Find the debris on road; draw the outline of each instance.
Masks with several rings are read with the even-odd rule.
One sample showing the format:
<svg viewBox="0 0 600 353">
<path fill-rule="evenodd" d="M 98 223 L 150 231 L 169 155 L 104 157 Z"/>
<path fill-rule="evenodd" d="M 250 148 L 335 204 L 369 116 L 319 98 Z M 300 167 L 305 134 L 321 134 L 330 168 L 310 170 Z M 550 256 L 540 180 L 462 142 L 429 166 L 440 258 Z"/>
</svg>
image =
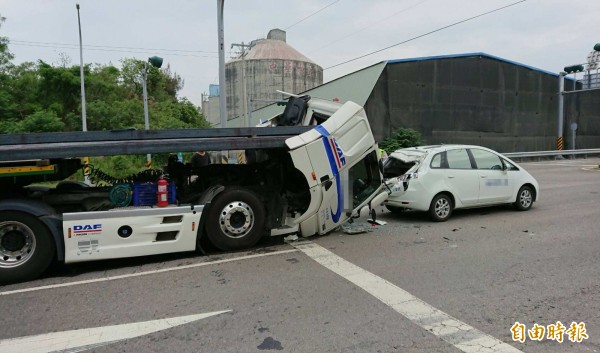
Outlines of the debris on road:
<svg viewBox="0 0 600 353">
<path fill-rule="evenodd" d="M 295 241 L 299 239 L 297 235 L 296 234 L 293 234 L 289 235 L 285 237 L 284 238 L 284 242 L 291 242 Z"/>
<path fill-rule="evenodd" d="M 377 224 L 372 224 L 364 222 L 359 223 L 355 222 L 353 223 L 346 223 L 341 226 L 341 229 L 344 233 L 349 234 L 357 234 L 369 232 L 373 231 L 373 230 L 378 228 Z"/>
</svg>

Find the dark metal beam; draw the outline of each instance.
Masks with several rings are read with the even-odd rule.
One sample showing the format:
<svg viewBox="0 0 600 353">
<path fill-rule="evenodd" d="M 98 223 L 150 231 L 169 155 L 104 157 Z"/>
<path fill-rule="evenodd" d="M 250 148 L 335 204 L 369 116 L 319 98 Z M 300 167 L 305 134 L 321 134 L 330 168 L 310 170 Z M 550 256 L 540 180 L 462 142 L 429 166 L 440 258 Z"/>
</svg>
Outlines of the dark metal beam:
<svg viewBox="0 0 600 353">
<path fill-rule="evenodd" d="M 65 142 L 0 145 L 0 161 L 63 158 L 91 156 L 102 156 L 155 153 L 168 153 L 185 152 L 201 150 L 211 151 L 274 148 L 286 148 L 285 141 L 290 136 L 263 136 L 254 138 L 242 137 L 196 138 L 129 140 L 78 142 Z M 270 128 L 263 128 L 264 131 Z"/>
<path fill-rule="evenodd" d="M 192 138 L 196 139 L 207 138 L 236 138 L 266 136 L 294 136 L 310 130 L 313 127 L 305 126 L 296 126 L 292 127 L 262 127 L 240 128 L 196 129 L 147 130 L 139 130 L 131 129 L 111 131 L 62 132 L 46 133 L 10 134 L 0 135 L 0 145 L 13 145 L 55 143 L 84 142 L 115 141 L 141 140 L 174 139 Z"/>
</svg>

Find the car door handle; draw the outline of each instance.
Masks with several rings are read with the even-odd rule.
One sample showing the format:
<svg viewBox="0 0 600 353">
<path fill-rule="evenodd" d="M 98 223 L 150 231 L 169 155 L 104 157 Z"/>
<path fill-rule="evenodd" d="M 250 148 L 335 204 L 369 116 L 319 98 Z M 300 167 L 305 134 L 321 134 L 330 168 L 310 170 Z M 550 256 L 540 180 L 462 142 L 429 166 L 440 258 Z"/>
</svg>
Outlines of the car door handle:
<svg viewBox="0 0 600 353">
<path fill-rule="evenodd" d="M 482 178 L 486 178 L 487 177 L 483 175 L 479 176 Z"/>
<path fill-rule="evenodd" d="M 452 175 L 448 175 L 450 176 L 446 176 L 450 179 L 452 179 L 456 177 Z"/>
</svg>

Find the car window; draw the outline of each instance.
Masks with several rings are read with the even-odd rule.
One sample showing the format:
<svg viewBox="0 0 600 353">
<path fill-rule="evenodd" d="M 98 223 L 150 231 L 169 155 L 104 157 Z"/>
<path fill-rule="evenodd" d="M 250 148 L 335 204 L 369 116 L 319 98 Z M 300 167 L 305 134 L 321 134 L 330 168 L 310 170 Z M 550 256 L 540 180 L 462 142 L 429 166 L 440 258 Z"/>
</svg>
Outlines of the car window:
<svg viewBox="0 0 600 353">
<path fill-rule="evenodd" d="M 477 149 L 471 149 L 471 152 L 475 160 L 478 169 L 502 170 L 502 162 L 500 158 L 496 155 L 488 151 Z"/>
<path fill-rule="evenodd" d="M 467 152 L 466 149 L 455 149 L 451 150 L 446 151 L 447 157 L 448 168 L 455 169 L 472 169 L 472 165 Z"/>
<path fill-rule="evenodd" d="M 432 168 L 442 168 L 442 157 L 443 153 L 439 153 L 435 155 L 434 156 L 431 161 L 430 166 Z"/>
<path fill-rule="evenodd" d="M 506 165 L 508 170 L 513 171 L 517 171 L 519 170 L 515 165 L 508 161 L 504 159 L 503 160 L 504 164 Z"/>
</svg>

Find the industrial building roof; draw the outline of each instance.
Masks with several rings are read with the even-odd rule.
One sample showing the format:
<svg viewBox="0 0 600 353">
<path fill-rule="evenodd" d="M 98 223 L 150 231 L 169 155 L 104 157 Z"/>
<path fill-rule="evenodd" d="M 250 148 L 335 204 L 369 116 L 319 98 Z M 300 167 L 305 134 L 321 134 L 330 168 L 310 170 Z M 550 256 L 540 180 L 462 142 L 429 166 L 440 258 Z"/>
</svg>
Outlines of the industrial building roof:
<svg viewBox="0 0 600 353">
<path fill-rule="evenodd" d="M 334 97 L 338 98 L 343 102 L 351 100 L 359 104 L 364 105 L 377 81 L 386 65 L 398 63 L 422 61 L 468 57 L 483 57 L 507 63 L 557 77 L 558 74 L 516 62 L 505 59 L 481 52 L 469 53 L 412 58 L 389 60 L 380 62 L 340 77 L 302 93 L 317 97 L 328 99 Z M 253 112 L 255 118 L 271 116 L 284 109 L 273 104 Z M 566 76 L 565 80 L 573 80 Z"/>
<path fill-rule="evenodd" d="M 556 77 L 560 76 L 556 73 L 555 73 L 537 68 L 506 59 L 481 52 L 477 52 L 473 53 L 456 54 L 435 56 L 413 58 L 401 59 L 388 60 L 387 63 L 391 64 L 396 63 L 408 62 L 423 61 L 445 59 L 459 58 L 466 57 L 473 57 L 478 56 L 500 61 L 529 69 L 551 75 Z"/>
</svg>

